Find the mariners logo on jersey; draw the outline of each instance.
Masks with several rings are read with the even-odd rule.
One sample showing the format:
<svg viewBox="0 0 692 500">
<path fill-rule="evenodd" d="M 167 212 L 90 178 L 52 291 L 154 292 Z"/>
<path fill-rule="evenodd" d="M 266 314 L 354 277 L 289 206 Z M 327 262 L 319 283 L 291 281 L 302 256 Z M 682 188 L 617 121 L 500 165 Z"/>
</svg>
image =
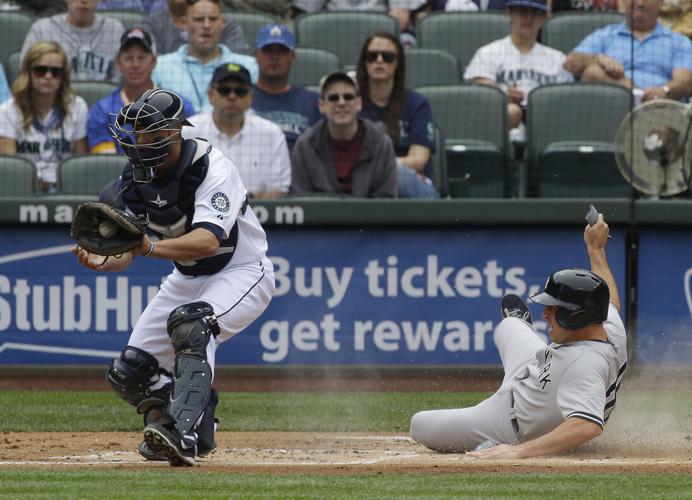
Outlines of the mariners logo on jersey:
<svg viewBox="0 0 692 500">
<path fill-rule="evenodd" d="M 211 206 L 216 210 L 220 212 L 225 213 L 229 211 L 230 207 L 230 202 L 226 194 L 222 192 L 217 192 L 212 195 L 211 200 Z"/>
</svg>

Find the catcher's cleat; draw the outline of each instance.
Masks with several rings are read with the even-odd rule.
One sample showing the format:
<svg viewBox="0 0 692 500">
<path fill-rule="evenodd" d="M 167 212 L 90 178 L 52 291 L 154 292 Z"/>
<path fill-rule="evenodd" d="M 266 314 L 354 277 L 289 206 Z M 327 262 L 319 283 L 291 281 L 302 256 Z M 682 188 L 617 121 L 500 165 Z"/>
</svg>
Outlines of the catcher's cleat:
<svg viewBox="0 0 692 500">
<path fill-rule="evenodd" d="M 144 440 L 148 449 L 152 452 L 168 460 L 169 464 L 174 467 L 191 466 L 195 465 L 196 447 L 187 448 L 183 448 L 179 437 L 176 431 L 168 429 L 162 425 L 157 423 L 153 423 L 144 428 Z"/>
<path fill-rule="evenodd" d="M 138 452 L 145 460 L 150 461 L 167 461 L 166 456 L 156 452 L 152 451 L 147 445 L 146 441 L 141 441 L 138 447 Z M 217 450 L 217 446 L 215 442 L 211 448 L 203 447 L 199 442 L 197 458 L 203 458 Z"/>
<path fill-rule="evenodd" d="M 506 294 L 501 301 L 501 314 L 503 318 L 511 317 L 520 319 L 531 325 L 532 323 L 532 316 L 528 307 L 524 301 L 518 296 L 514 294 Z"/>
</svg>

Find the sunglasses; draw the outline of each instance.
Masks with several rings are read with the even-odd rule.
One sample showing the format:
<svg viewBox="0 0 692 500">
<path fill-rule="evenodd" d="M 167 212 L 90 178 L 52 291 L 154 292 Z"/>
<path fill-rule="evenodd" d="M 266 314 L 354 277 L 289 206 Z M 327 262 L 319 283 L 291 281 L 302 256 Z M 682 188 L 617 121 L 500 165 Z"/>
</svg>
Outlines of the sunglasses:
<svg viewBox="0 0 692 500">
<path fill-rule="evenodd" d="M 60 67 L 47 66 L 43 65 L 38 65 L 31 68 L 34 75 L 40 77 L 44 77 L 50 72 L 53 77 L 58 78 L 62 77 L 64 73 L 64 68 Z"/>
<path fill-rule="evenodd" d="M 377 61 L 380 56 L 381 56 L 384 63 L 389 64 L 393 63 L 396 59 L 396 53 L 389 51 L 368 51 L 367 54 L 366 59 L 368 63 L 373 63 Z"/>
<path fill-rule="evenodd" d="M 326 100 L 330 102 L 334 103 L 338 102 L 341 97 L 346 102 L 352 102 L 356 97 L 356 95 L 352 93 L 345 93 L 343 94 L 331 94 L 327 96 L 326 95 Z"/>
<path fill-rule="evenodd" d="M 242 98 L 246 96 L 250 93 L 250 89 L 245 87 L 215 87 L 215 89 L 221 96 L 225 97 L 229 96 L 230 93 L 234 93 L 237 97 Z"/>
</svg>

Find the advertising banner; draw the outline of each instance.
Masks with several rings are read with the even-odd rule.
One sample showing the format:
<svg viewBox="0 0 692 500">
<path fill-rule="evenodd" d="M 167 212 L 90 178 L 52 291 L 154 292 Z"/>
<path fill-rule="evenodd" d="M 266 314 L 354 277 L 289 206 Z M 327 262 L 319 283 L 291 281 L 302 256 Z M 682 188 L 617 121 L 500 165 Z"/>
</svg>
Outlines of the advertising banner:
<svg viewBox="0 0 692 500">
<path fill-rule="evenodd" d="M 412 228 L 386 229 L 368 226 L 360 228 L 270 227 L 267 233 L 276 276 L 276 294 L 267 311 L 251 326 L 222 345 L 217 352 L 217 363 L 239 365 L 342 365 L 413 366 L 498 365 L 500 361 L 492 340 L 493 329 L 500 321 L 500 297 L 509 292 L 524 297 L 543 287 L 549 273 L 562 267 L 589 267 L 580 228 Z M 172 266 L 170 262 L 149 258 L 138 258 L 124 273 L 98 273 L 79 266 L 70 251 L 72 244 L 65 228 L 31 227 L 0 228 L 0 364 L 104 364 L 126 345 L 131 328 Z M 624 234 L 615 230 L 607 252 L 617 281 L 624 286 L 625 254 Z M 537 330 L 544 335 L 546 328 L 539 306 L 531 305 Z"/>
</svg>

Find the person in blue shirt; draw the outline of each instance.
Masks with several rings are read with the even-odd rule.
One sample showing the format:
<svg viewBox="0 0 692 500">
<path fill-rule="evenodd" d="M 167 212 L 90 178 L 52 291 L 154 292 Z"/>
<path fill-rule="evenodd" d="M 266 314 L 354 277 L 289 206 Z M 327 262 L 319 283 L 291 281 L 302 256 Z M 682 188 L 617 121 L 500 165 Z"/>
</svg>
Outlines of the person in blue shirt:
<svg viewBox="0 0 692 500">
<path fill-rule="evenodd" d="M 403 48 L 398 38 L 389 32 L 384 31 L 375 33 L 366 39 L 361 52 L 357 68 L 357 79 L 363 99 L 363 105 L 359 116 L 378 122 L 383 122 L 394 145 L 397 156 L 398 197 L 403 198 L 437 198 L 437 192 L 431 181 L 432 169 L 430 162 L 431 153 L 435 150 L 435 138 L 431 107 L 426 97 L 419 93 L 405 88 L 405 58 Z"/>
<path fill-rule="evenodd" d="M 585 82 L 603 82 L 616 84 L 632 89 L 640 89 L 642 102 L 659 98 L 682 99 L 692 94 L 692 42 L 681 34 L 674 33 L 660 24 L 657 19 L 663 0 L 632 0 L 626 2 L 626 21 L 599 29 L 587 36 L 568 56 L 564 64 L 566 69 Z"/>
<path fill-rule="evenodd" d="M 11 91 L 5 73 L 4 68 L 0 64 L 0 103 L 4 102 L 12 97 Z"/>
<path fill-rule="evenodd" d="M 136 12 L 140 12 L 144 14 L 152 14 L 165 11 L 167 8 L 167 0 L 100 0 L 97 10 L 124 10 Z"/>
<path fill-rule="evenodd" d="M 285 25 L 277 24 L 268 24 L 259 31 L 256 40 L 256 58 L 259 68 L 259 77 L 253 89 L 253 98 L 252 109 L 260 116 L 277 124 L 284 133 L 290 151 L 297 138 L 322 117 L 318 108 L 319 95 L 307 89 L 289 84 L 289 74 L 296 57 L 295 50 L 295 38 Z"/>
<path fill-rule="evenodd" d="M 147 90 L 155 87 L 151 77 L 153 69 L 156 65 L 156 52 L 150 35 L 140 28 L 132 28 L 123 34 L 116 62 L 123 80 L 122 86 L 113 92 L 95 103 L 89 113 L 87 124 L 87 140 L 89 151 L 93 154 L 123 154 L 123 150 L 113 138 L 110 129 L 118 112 L 125 106 L 134 101 Z M 183 114 L 187 117 L 194 115 L 195 111 L 189 101 L 182 98 Z"/>
<path fill-rule="evenodd" d="M 254 57 L 235 53 L 220 42 L 224 21 L 219 0 L 199 0 L 188 5 L 185 17 L 185 27 L 188 37 L 188 43 L 181 45 L 177 51 L 160 56 L 152 79 L 163 88 L 169 89 L 190 100 L 198 112 L 211 111 L 212 107 L 209 101 L 207 93 L 215 68 L 224 63 L 233 63 L 243 66 L 250 72 L 253 83 L 257 81 L 258 67 Z"/>
</svg>

